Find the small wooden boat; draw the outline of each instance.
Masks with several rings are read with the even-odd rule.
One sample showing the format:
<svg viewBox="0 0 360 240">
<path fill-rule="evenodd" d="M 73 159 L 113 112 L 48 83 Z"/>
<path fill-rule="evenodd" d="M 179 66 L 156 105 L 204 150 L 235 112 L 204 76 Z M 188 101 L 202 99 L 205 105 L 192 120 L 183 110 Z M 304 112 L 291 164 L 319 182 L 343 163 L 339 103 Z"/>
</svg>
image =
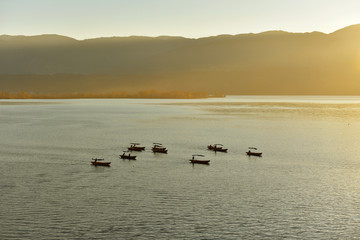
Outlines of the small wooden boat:
<svg viewBox="0 0 360 240">
<path fill-rule="evenodd" d="M 92 165 L 97 166 L 106 166 L 110 167 L 111 162 L 104 162 L 103 163 L 104 159 L 96 158 L 92 158 L 93 161 L 91 161 Z"/>
<path fill-rule="evenodd" d="M 137 143 L 131 143 L 131 146 L 127 149 L 130 151 L 144 151 L 145 149 L 145 147 L 137 146 L 141 144 Z"/>
<path fill-rule="evenodd" d="M 136 160 L 136 156 L 132 155 L 134 156 L 131 156 L 130 153 L 128 155 L 124 154 L 129 151 L 123 151 L 125 152 L 121 155 L 119 155 L 121 159 Z"/>
<path fill-rule="evenodd" d="M 206 157 L 204 155 L 194 154 L 196 155 L 192 155 L 192 159 L 188 160 L 190 161 L 190 163 L 194 164 L 196 163 L 201 164 L 205 164 L 209 165 L 210 160 L 195 159 L 196 156 L 202 157 Z"/>
<path fill-rule="evenodd" d="M 152 150 L 154 153 L 163 153 L 167 154 L 168 150 L 164 147 L 163 147 L 161 143 L 154 143 L 154 147 L 153 145 Z"/>
<path fill-rule="evenodd" d="M 245 153 L 249 156 L 253 156 L 262 157 L 262 152 L 255 152 L 250 150 L 257 150 L 257 148 L 253 147 L 249 147 L 249 150 Z"/>
<path fill-rule="evenodd" d="M 216 144 L 212 145 L 209 145 L 207 146 L 209 151 L 210 150 L 217 152 L 227 152 L 228 149 L 226 149 L 222 147 L 224 145 L 220 144 Z"/>
</svg>

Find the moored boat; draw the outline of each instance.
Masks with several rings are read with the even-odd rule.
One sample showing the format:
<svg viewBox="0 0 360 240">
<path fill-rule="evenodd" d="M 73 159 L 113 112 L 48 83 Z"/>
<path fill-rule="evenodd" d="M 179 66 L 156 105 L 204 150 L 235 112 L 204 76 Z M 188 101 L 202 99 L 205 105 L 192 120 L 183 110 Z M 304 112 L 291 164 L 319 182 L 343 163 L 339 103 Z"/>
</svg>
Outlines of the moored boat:
<svg viewBox="0 0 360 240">
<path fill-rule="evenodd" d="M 210 160 L 199 159 L 195 159 L 195 157 L 205 157 L 204 155 L 196 154 L 194 155 L 192 155 L 192 159 L 188 160 L 191 162 L 189 163 L 196 164 L 194 163 L 202 164 L 206 164 L 208 165 L 210 161 Z"/>
<path fill-rule="evenodd" d="M 91 161 L 92 165 L 97 166 L 106 166 L 110 167 L 111 162 L 104 162 L 104 159 L 96 158 L 92 158 L 93 161 Z"/>
</svg>

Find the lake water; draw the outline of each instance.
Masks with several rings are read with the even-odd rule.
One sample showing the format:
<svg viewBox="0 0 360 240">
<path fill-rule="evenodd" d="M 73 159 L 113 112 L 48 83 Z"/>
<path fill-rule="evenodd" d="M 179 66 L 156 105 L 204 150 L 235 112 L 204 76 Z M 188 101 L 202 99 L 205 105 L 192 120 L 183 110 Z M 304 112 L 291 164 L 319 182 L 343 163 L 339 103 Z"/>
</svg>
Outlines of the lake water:
<svg viewBox="0 0 360 240">
<path fill-rule="evenodd" d="M 108 99 L 94 100 L 0 100 L 0 203 L 0 239 L 223 239 L 360 239 L 360 97 L 299 97 L 230 96 L 222 99 L 182 100 Z M 145 152 L 137 153 L 137 161 L 120 160 L 118 156 L 126 149 L 130 142 L 139 142 L 147 148 Z M 211 165 L 193 165 L 188 162 L 192 154 L 205 154 Z M 168 154 L 154 154 L 149 150 L 153 142 L 159 142 L 169 149 Z M 206 145 L 220 143 L 229 149 L 229 153 L 215 153 L 207 150 Z M 112 162 L 110 167 L 94 167 L 90 163 L 92 157 L 99 157 Z M 263 158 L 249 157 L 245 154 L 249 146 L 258 147 L 263 153 Z"/>
</svg>

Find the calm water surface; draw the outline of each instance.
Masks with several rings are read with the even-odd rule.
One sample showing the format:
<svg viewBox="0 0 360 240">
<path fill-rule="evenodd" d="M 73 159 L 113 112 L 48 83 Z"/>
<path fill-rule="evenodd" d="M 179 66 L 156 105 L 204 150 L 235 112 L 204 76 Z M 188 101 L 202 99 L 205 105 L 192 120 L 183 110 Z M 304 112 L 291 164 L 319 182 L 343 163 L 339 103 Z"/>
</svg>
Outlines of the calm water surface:
<svg viewBox="0 0 360 240">
<path fill-rule="evenodd" d="M 296 97 L 232 96 L 222 99 L 186 100 L 6 100 L 0 100 L 0 202 L 0 239 L 360 239 L 360 97 Z M 145 152 L 139 153 L 136 161 L 121 160 L 117 157 L 131 142 L 139 142 L 148 148 Z M 209 166 L 191 165 L 188 161 L 192 154 L 205 154 L 211 161 Z M 168 155 L 154 154 L 149 150 L 153 142 L 162 142 L 169 150 Z M 206 145 L 222 142 L 229 149 L 228 153 L 214 153 L 206 150 Z M 110 168 L 90 166 L 91 157 L 100 157 L 112 162 Z M 257 146 L 263 153 L 263 158 L 247 157 L 245 152 L 249 146 Z"/>
</svg>

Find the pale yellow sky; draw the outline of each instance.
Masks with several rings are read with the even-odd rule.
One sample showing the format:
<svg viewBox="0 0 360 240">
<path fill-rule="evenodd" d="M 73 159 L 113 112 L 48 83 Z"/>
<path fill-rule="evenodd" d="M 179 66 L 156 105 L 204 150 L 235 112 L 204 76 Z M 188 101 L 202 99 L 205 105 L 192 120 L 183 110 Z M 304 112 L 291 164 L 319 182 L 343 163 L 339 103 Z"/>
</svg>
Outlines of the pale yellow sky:
<svg viewBox="0 0 360 240">
<path fill-rule="evenodd" d="M 108 36 L 125 36 L 136 35 L 153 36 L 166 35 L 190 37 L 194 38 L 224 34 L 234 34 L 254 32 L 261 32 L 271 30 L 283 30 L 293 32 L 304 32 L 319 31 L 328 33 L 349 25 L 360 23 L 360 0 L 221 0 L 89 0 L 0 0 L 0 34 L 18 35 L 59 34 L 81 39 Z"/>
</svg>

